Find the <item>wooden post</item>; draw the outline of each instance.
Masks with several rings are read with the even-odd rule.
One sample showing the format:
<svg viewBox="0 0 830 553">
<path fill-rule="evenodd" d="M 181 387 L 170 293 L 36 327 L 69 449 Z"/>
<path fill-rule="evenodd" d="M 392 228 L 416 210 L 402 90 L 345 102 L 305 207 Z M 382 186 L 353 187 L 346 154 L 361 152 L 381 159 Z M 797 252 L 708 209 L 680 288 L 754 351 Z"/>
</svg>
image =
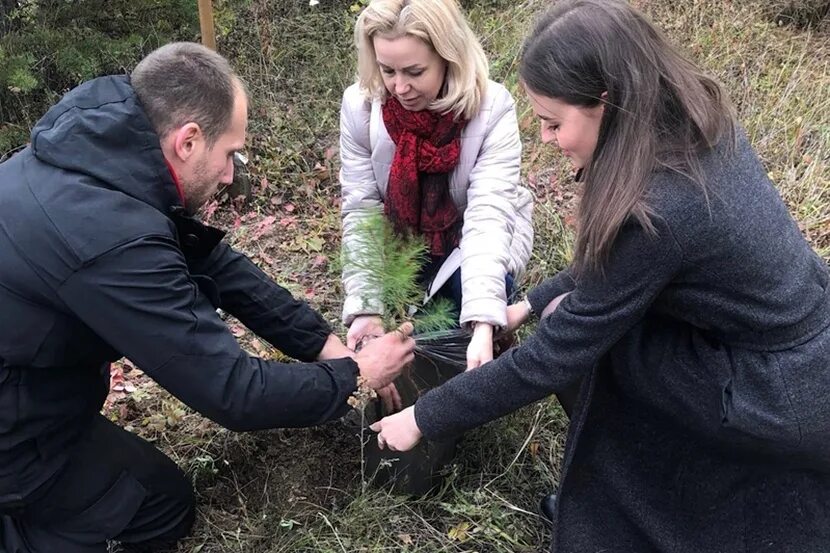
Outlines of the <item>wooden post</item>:
<svg viewBox="0 0 830 553">
<path fill-rule="evenodd" d="M 202 44 L 216 51 L 215 37 L 212 4 L 212 0 L 198 0 L 198 7 L 202 40 Z"/>
</svg>

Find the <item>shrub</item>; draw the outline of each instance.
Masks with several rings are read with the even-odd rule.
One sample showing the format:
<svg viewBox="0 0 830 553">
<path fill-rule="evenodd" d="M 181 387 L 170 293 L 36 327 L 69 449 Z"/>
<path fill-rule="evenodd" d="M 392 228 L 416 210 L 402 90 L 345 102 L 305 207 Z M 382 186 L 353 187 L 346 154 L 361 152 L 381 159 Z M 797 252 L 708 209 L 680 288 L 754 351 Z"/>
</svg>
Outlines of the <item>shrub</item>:
<svg viewBox="0 0 830 553">
<path fill-rule="evenodd" d="M 197 38 L 198 22 L 197 5 L 194 0 L 27 0 L 12 3 L 4 1 L 4 13 L 0 37 L 0 120 L 6 123 L 0 127 L 0 154 L 28 134 L 29 127 L 65 92 L 83 81 L 102 75 L 124 73 L 130 70 L 143 56 L 164 43 L 175 40 L 193 40 Z"/>
</svg>

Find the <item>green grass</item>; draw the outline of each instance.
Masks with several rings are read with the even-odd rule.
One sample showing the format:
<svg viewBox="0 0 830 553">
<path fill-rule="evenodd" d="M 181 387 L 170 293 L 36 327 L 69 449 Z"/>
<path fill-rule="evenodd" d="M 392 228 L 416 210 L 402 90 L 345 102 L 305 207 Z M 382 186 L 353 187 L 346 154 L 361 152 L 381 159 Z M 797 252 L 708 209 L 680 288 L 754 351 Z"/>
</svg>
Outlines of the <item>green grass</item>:
<svg viewBox="0 0 830 553">
<path fill-rule="evenodd" d="M 468 434 L 441 490 L 426 498 L 404 498 L 361 485 L 359 440 L 344 423 L 332 423 L 321 428 L 241 434 L 227 432 L 192 413 L 178 414 L 176 401 L 150 385 L 141 395 L 122 400 L 112 415 L 154 440 L 193 476 L 201 506 L 195 534 L 180 545 L 180 552 L 377 551 L 466 551 L 495 552 L 538 551 L 549 537 L 536 511 L 539 498 L 555 487 L 567 423 L 555 400 L 542 402 Z M 343 90 L 354 78 L 351 1 L 324 1 L 312 8 L 305 2 L 235 1 L 216 2 L 220 24 L 219 49 L 233 60 L 250 87 L 253 98 L 250 129 L 251 170 L 257 195 L 249 206 L 237 209 L 240 219 L 231 239 L 291 290 L 320 309 L 337 328 L 342 293 L 332 261 L 339 253 L 339 214 L 336 155 L 339 101 Z M 696 0 L 641 0 L 637 3 L 690 55 L 724 82 L 739 110 L 741 120 L 774 182 L 813 245 L 826 259 L 830 254 L 830 90 L 828 33 L 820 28 L 777 24 L 764 1 Z M 504 81 L 517 98 L 524 145 L 523 175 L 537 199 L 535 214 L 536 244 L 524 286 L 532 285 L 566 265 L 572 246 L 572 214 L 577 191 L 556 152 L 539 142 L 538 127 L 516 82 L 517 55 L 525 32 L 547 1 L 490 0 L 464 3 L 490 57 L 494 79 Z M 271 347 L 241 336 L 251 351 L 276 356 Z M 273 230 L 261 231 L 268 216 L 274 216 Z"/>
</svg>

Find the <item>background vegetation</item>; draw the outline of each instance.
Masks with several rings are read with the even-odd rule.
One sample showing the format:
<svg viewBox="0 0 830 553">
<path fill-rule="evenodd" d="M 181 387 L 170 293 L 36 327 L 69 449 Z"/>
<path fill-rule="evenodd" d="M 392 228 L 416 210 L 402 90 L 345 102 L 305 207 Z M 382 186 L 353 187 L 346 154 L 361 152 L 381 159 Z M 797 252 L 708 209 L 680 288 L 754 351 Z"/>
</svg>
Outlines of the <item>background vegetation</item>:
<svg viewBox="0 0 830 553">
<path fill-rule="evenodd" d="M 316 429 L 231 434 L 191 412 L 125 362 L 117 366 L 107 412 L 114 419 L 157 444 L 193 476 L 201 509 L 195 533 L 180 546 L 180 552 L 375 551 L 538 551 L 549 537 L 537 513 L 538 499 L 555 488 L 567 421 L 554 400 L 539 403 L 467 435 L 441 489 L 427 498 L 398 497 L 376 489 L 361 490 L 359 441 L 348 422 L 336 422 Z M 354 65 L 351 32 L 363 0 L 322 0 L 314 7 L 304 1 L 216 0 L 218 49 L 232 60 L 252 90 L 249 150 L 255 195 L 248 205 L 225 197 L 207 207 L 205 217 L 232 230 L 231 239 L 287 287 L 319 308 L 338 329 L 341 292 L 332 262 L 339 250 L 339 209 L 337 171 L 338 106 L 343 89 L 353 81 Z M 727 85 L 747 132 L 805 235 L 824 258 L 830 257 L 830 30 L 827 0 L 635 0 L 677 44 Z M 145 52 L 168 40 L 197 38 L 196 0 L 32 0 L 20 2 L 0 1 L 4 16 L 0 29 L 0 152 L 26 140 L 29 126 L 62 92 L 81 80 L 103 73 L 127 71 Z M 525 287 L 558 270 L 568 261 L 576 189 L 555 152 L 538 141 L 538 127 L 516 82 L 517 56 L 525 31 L 549 2 L 542 0 L 470 0 L 462 2 L 490 57 L 493 79 L 504 82 L 516 95 L 524 143 L 523 176 L 536 197 L 536 245 Z M 271 358 L 280 355 L 230 319 L 231 329 L 252 352 Z"/>
</svg>

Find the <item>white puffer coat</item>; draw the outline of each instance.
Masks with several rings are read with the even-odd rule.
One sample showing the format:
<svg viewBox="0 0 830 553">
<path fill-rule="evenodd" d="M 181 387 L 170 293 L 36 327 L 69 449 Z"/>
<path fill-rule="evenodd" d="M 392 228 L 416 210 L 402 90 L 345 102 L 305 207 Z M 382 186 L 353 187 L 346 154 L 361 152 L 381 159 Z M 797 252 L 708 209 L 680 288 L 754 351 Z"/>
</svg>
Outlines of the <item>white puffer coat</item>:
<svg viewBox="0 0 830 553">
<path fill-rule="evenodd" d="M 513 98 L 504 86 L 490 80 L 478 115 L 467 123 L 462 133 L 460 159 L 450 178 L 450 194 L 464 222 L 460 241 L 462 290 L 461 324 L 476 321 L 503 327 L 506 323 L 505 275 L 509 273 L 517 277 L 524 271 L 532 249 L 533 231 L 531 222 L 532 196 L 527 189 L 519 185 L 520 175 L 521 145 Z M 341 107 L 340 138 L 343 238 L 344 248 L 354 243 L 354 228 L 361 218 L 381 208 L 386 197 L 389 172 L 396 148 L 382 121 L 380 100 L 368 101 L 356 83 L 345 91 Z M 345 295 L 343 321 L 348 326 L 357 315 L 381 313 L 382 309 L 372 292 L 363 285 L 366 279 L 353 267 L 346 266 L 343 271 Z"/>
</svg>

